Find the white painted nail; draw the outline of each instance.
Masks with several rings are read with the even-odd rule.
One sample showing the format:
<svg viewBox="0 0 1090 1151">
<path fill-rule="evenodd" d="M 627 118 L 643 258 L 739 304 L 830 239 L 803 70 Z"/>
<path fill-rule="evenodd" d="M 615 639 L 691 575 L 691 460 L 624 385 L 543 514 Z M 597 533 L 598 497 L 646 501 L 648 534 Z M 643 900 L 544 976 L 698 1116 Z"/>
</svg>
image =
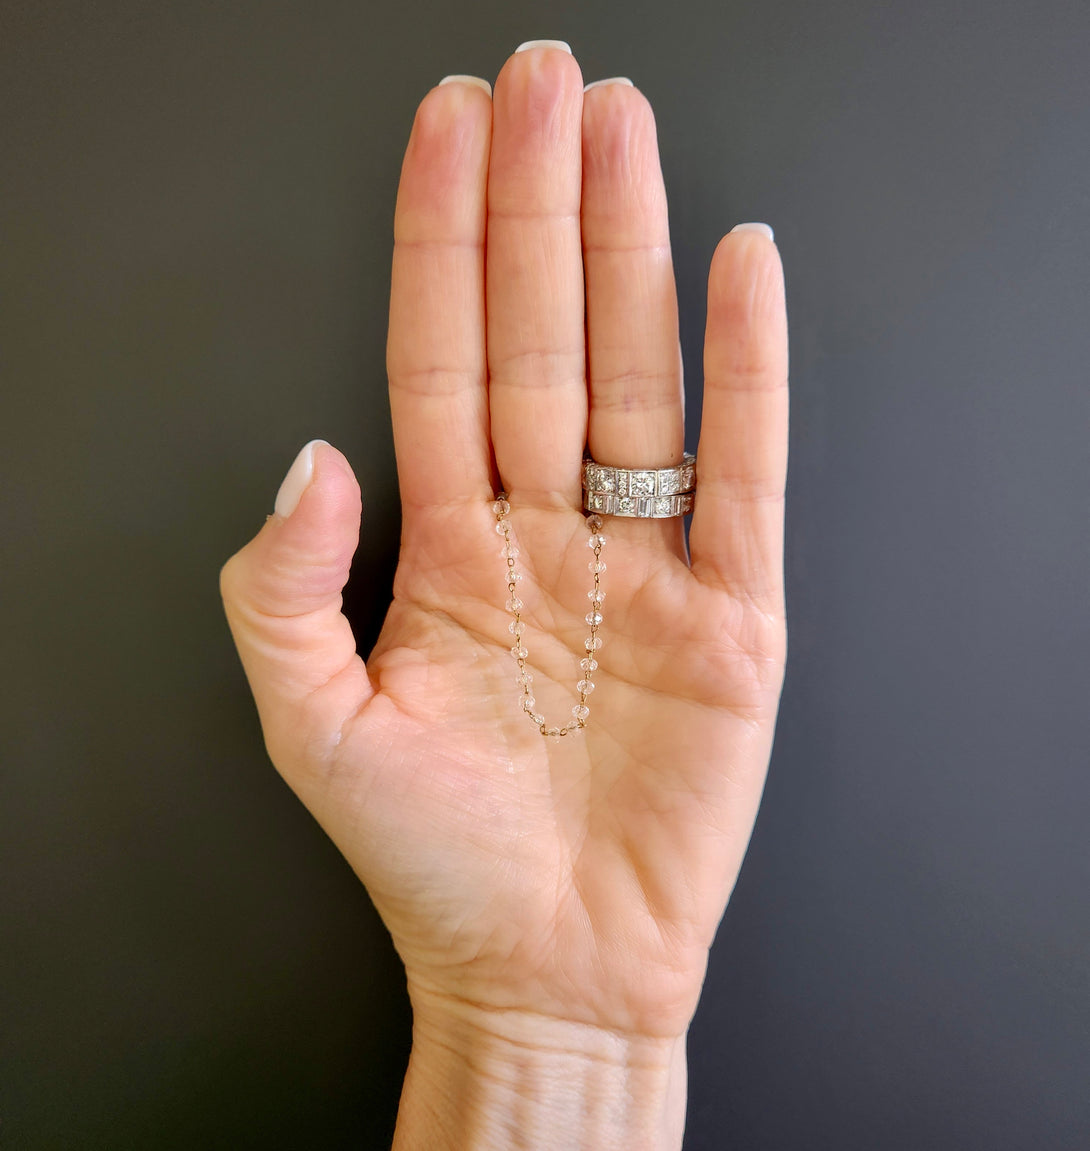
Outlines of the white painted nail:
<svg viewBox="0 0 1090 1151">
<path fill-rule="evenodd" d="M 275 514 L 283 518 L 289 517 L 296 508 L 303 494 L 313 478 L 313 461 L 315 445 L 327 442 L 318 438 L 306 444 L 298 454 L 281 484 L 276 497 L 274 508 Z"/>
<path fill-rule="evenodd" d="M 774 241 L 774 233 L 772 227 L 766 223 L 756 222 L 746 222 L 738 224 L 731 229 L 732 232 L 750 232 L 762 234 L 770 241 Z"/>
<path fill-rule="evenodd" d="M 633 83 L 628 77 L 615 77 L 597 80 L 589 83 L 584 86 L 584 93 L 592 89 L 597 87 L 618 84 L 632 87 Z"/>
<path fill-rule="evenodd" d="M 475 85 L 486 91 L 491 98 L 492 94 L 492 86 L 487 80 L 478 77 L 467 75 L 456 74 L 447 76 L 440 81 L 438 86 L 442 86 L 450 83 L 462 83 Z"/>
<path fill-rule="evenodd" d="M 516 54 L 535 48 L 555 48 L 571 54 L 573 53 L 569 44 L 563 41 L 557 40 L 532 40 L 520 44 L 516 50 Z"/>
</svg>

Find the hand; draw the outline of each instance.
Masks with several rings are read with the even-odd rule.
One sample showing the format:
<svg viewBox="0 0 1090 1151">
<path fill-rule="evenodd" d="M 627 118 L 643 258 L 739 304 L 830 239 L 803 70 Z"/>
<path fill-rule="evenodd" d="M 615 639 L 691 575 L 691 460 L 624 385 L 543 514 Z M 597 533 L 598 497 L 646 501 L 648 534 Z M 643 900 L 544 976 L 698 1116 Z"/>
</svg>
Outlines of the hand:
<svg viewBox="0 0 1090 1151">
<path fill-rule="evenodd" d="M 546 740 L 520 709 L 504 568 L 491 502 L 500 486 L 509 494 L 537 709 L 557 725 L 572 719 L 592 581 L 579 482 L 585 444 L 597 460 L 626 467 L 675 465 L 683 452 L 681 357 L 665 198 L 651 107 L 636 88 L 616 82 L 586 92 L 574 57 L 544 45 L 511 56 L 497 80 L 494 101 L 472 82 L 444 83 L 427 94 L 416 116 L 398 190 L 387 362 L 404 528 L 393 602 L 375 650 L 362 662 L 339 600 L 359 534 L 359 491 L 345 458 L 327 443 L 308 444 L 281 491 L 276 513 L 222 571 L 223 598 L 274 763 L 363 879 L 405 963 L 419 1047 L 473 1031 L 477 1041 L 572 1050 L 584 1041 L 660 1053 L 675 1080 L 713 937 L 745 852 L 769 757 L 785 657 L 781 540 L 787 423 L 787 338 L 781 267 L 775 245 L 756 229 L 725 235 L 711 263 L 704 364 L 705 386 L 690 564 L 680 520 L 605 519 L 603 641 L 586 730 Z"/>
</svg>

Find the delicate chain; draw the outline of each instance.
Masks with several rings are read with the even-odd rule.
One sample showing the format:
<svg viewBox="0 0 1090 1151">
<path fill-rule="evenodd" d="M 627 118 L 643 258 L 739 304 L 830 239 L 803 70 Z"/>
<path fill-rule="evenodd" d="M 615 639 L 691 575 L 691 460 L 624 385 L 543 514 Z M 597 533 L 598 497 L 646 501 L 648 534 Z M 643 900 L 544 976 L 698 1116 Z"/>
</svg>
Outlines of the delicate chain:
<svg viewBox="0 0 1090 1151">
<path fill-rule="evenodd" d="M 514 617 L 508 628 L 515 640 L 510 651 L 518 666 L 516 681 L 521 690 L 520 707 L 545 737 L 561 737 L 585 727 L 590 714 L 587 699 L 594 689 L 593 674 L 599 666 L 595 655 L 602 645 L 598 632 L 603 620 L 601 609 L 605 593 L 601 590 L 600 578 L 606 567 L 600 556 L 606 539 L 600 533 L 602 522 L 598 515 L 589 515 L 586 520 L 590 534 L 588 544 L 594 555 L 588 566 L 593 575 L 593 588 L 588 594 L 592 607 L 585 617 L 590 632 L 584 643 L 585 653 L 579 664 L 584 676 L 576 684 L 580 700 L 572 709 L 573 719 L 560 727 L 548 725 L 544 717 L 535 710 L 536 702 L 533 692 L 533 677 L 527 666 L 529 654 L 525 646 L 521 611 L 524 605 L 518 594 L 518 585 L 523 577 L 516 567 L 519 551 L 512 541 L 508 515 L 511 507 L 502 491 L 491 506 L 496 518 L 496 531 L 505 539 L 500 555 L 505 560 L 508 594 L 506 608 Z"/>
</svg>

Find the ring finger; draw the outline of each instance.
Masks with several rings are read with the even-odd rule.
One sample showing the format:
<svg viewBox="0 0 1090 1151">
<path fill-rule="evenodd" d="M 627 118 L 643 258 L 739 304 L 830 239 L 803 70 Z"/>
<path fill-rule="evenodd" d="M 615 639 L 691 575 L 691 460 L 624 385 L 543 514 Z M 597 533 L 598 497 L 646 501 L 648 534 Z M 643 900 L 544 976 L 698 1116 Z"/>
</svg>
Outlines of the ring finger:
<svg viewBox="0 0 1090 1151">
<path fill-rule="evenodd" d="M 587 302 L 588 369 L 590 392 L 588 447 L 597 461 L 622 467 L 664 467 L 679 463 L 684 449 L 684 418 L 677 302 L 669 234 L 667 203 L 659 157 L 654 116 L 648 100 L 628 82 L 617 80 L 590 87 L 584 96 L 582 148 L 583 162 L 582 229 Z M 643 524 L 642 529 L 664 535 L 677 549 L 681 547 L 680 519 Z"/>
</svg>

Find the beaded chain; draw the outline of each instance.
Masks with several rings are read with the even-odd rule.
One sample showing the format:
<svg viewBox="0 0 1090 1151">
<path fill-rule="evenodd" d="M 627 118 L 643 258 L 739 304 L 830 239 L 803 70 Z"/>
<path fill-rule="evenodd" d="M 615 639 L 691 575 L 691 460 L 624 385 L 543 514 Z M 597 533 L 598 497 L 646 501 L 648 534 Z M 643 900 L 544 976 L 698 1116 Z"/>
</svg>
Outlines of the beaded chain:
<svg viewBox="0 0 1090 1151">
<path fill-rule="evenodd" d="M 549 725 L 543 716 L 535 710 L 536 702 L 533 692 L 533 676 L 526 666 L 529 655 L 523 640 L 523 622 L 520 614 L 524 605 L 517 593 L 522 574 L 516 567 L 519 551 L 512 541 L 510 524 L 508 520 L 510 509 L 505 493 L 501 492 L 491 506 L 497 520 L 496 531 L 503 536 L 504 543 L 500 553 L 506 564 L 508 599 L 505 607 L 514 616 L 508 628 L 515 639 L 510 651 L 518 666 L 516 681 L 521 690 L 520 707 L 544 737 L 562 737 L 586 727 L 590 711 L 586 700 L 594 689 L 593 674 L 599 666 L 594 654 L 602 647 L 602 640 L 597 634 L 603 620 L 601 609 L 605 594 L 600 585 L 600 576 L 607 568 L 600 556 L 606 539 L 600 532 L 602 521 L 598 515 L 591 514 L 585 519 L 590 533 L 588 544 L 594 555 L 588 566 L 593 576 L 593 588 L 588 594 L 592 609 L 584 616 L 590 632 L 584 642 L 585 656 L 579 661 L 583 676 L 576 685 L 580 700 L 572 709 L 573 719 L 559 727 Z"/>
</svg>

